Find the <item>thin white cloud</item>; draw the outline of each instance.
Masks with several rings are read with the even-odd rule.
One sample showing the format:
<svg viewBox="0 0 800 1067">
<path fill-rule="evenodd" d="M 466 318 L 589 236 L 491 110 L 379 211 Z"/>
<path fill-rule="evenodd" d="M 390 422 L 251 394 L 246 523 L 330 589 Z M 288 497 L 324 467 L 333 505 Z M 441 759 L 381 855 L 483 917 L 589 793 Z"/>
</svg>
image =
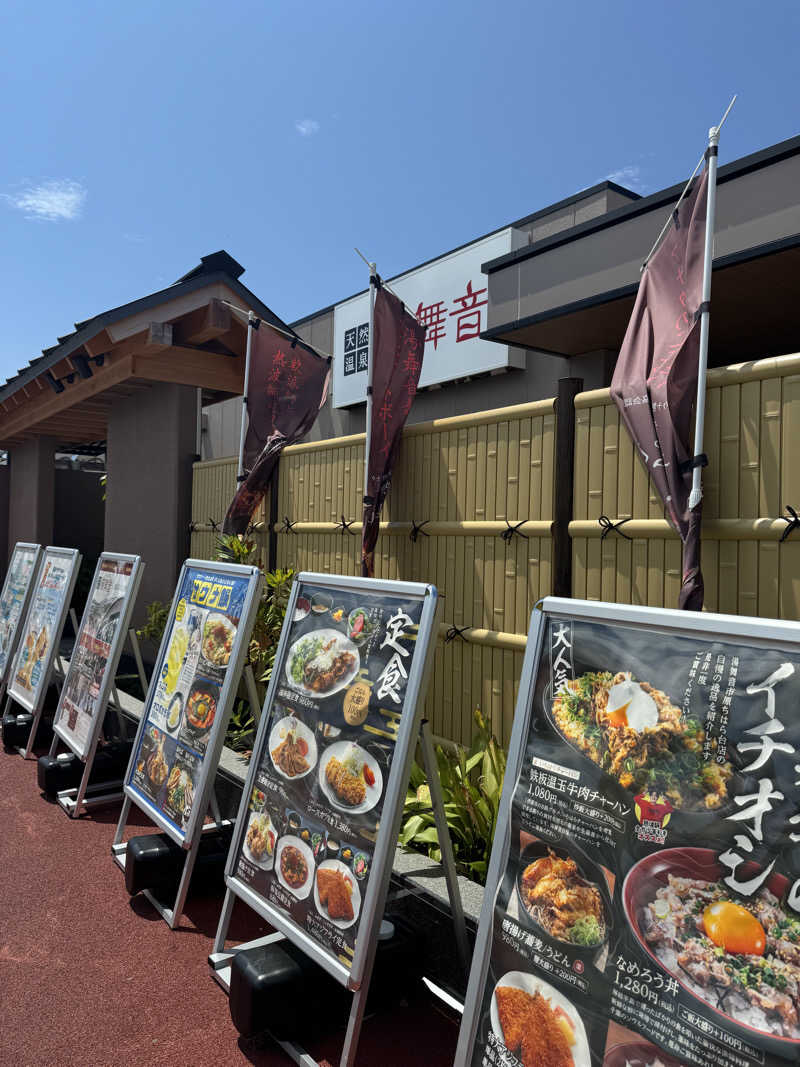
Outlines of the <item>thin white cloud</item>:
<svg viewBox="0 0 800 1067">
<path fill-rule="evenodd" d="M 605 176 L 606 180 L 612 181 L 631 189 L 640 193 L 645 191 L 647 187 L 641 173 L 641 168 L 637 165 L 627 165 Z"/>
<path fill-rule="evenodd" d="M 132 243 L 146 243 L 148 239 L 146 236 L 136 233 L 124 232 L 122 235 L 124 239 Z"/>
<path fill-rule="evenodd" d="M 303 137 L 307 137 L 312 136 L 319 131 L 320 125 L 318 121 L 310 118 L 295 120 L 295 130 Z"/>
<path fill-rule="evenodd" d="M 60 221 L 77 219 L 80 215 L 87 196 L 87 190 L 79 182 L 69 179 L 50 179 L 39 183 L 25 185 L 20 192 L 13 194 L 0 194 L 12 207 L 24 213 L 26 219 L 42 221 Z"/>
</svg>

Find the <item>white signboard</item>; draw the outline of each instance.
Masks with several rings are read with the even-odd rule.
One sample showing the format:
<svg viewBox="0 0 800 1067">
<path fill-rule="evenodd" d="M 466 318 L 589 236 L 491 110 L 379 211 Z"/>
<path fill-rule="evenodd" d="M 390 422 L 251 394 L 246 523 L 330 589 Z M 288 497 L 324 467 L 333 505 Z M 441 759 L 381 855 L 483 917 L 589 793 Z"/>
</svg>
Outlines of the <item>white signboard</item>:
<svg viewBox="0 0 800 1067">
<path fill-rule="evenodd" d="M 481 270 L 481 264 L 511 251 L 510 227 L 391 280 L 391 288 L 427 328 L 423 365 L 419 385 L 423 387 L 511 366 L 524 366 L 524 355 L 494 342 L 481 339 L 479 335 L 487 327 L 488 282 Z M 333 406 L 344 407 L 364 402 L 366 397 L 369 332 L 369 293 L 365 292 L 335 306 L 334 312 L 334 373 Z"/>
</svg>

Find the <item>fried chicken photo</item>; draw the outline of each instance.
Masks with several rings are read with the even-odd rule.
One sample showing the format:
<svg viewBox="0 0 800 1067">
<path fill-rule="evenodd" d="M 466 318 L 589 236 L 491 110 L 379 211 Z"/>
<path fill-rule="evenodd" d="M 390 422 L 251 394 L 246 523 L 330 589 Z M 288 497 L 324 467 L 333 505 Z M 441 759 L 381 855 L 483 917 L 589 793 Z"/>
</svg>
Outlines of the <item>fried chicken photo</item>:
<svg viewBox="0 0 800 1067">
<path fill-rule="evenodd" d="M 363 779 L 351 773 L 340 760 L 332 756 L 326 765 L 325 772 L 326 778 L 332 789 L 343 802 L 354 807 L 362 803 L 366 797 L 366 788 Z"/>
<path fill-rule="evenodd" d="M 531 997 L 524 990 L 511 987 L 501 987 L 496 989 L 495 995 L 499 1017 L 507 1049 L 515 1054 L 519 1052 L 521 1045 Z"/>
<path fill-rule="evenodd" d="M 317 886 L 321 904 L 327 908 L 328 914 L 331 919 L 350 921 L 354 918 L 354 914 L 351 897 L 352 891 L 352 886 L 340 871 L 324 868 L 320 868 L 317 872 Z"/>
<path fill-rule="evenodd" d="M 539 992 L 532 995 L 524 990 L 513 987 L 498 987 L 495 992 L 498 1014 L 506 1048 L 520 1058 L 523 1067 L 575 1067 L 571 1047 L 576 1042 L 571 1023 L 561 1008 L 554 1009 L 550 1002 Z"/>
</svg>

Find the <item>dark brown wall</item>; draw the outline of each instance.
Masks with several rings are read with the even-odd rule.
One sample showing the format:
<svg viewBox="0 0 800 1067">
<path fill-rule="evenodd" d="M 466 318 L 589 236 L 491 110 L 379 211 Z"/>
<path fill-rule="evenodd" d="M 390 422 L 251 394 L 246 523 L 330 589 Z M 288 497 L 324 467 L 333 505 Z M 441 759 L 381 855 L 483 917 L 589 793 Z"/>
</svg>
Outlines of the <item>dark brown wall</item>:
<svg viewBox="0 0 800 1067">
<path fill-rule="evenodd" d="M 103 550 L 104 542 L 105 507 L 99 473 L 68 469 L 56 469 L 55 477 L 54 542 L 61 546 L 79 549 L 85 560 L 96 562 Z"/>
</svg>

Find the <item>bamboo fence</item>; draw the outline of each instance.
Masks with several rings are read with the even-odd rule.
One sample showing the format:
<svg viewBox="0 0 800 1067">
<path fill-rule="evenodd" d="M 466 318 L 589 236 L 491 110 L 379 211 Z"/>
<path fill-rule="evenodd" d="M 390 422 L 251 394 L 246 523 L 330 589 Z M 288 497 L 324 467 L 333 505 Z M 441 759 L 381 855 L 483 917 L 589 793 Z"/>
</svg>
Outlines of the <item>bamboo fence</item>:
<svg viewBox="0 0 800 1067">
<path fill-rule="evenodd" d="M 557 471 L 566 458 L 556 451 L 556 402 L 552 399 L 408 426 L 384 514 L 376 556 L 376 576 L 433 582 L 443 598 L 443 616 L 426 710 L 436 735 L 468 743 L 475 706 L 487 713 L 499 738 L 508 742 L 530 612 L 537 599 L 553 591 L 553 517 Z M 800 506 L 800 354 L 727 367 L 709 372 L 705 441 L 703 561 L 708 611 L 797 619 L 800 612 L 800 529 L 786 537 L 785 505 Z M 580 598 L 676 607 L 681 575 L 681 549 L 606 388 L 575 396 L 573 511 L 569 529 L 572 546 L 572 594 Z M 364 434 L 287 447 L 281 460 L 277 508 L 278 566 L 350 575 L 359 573 Z M 220 523 L 235 490 L 236 460 L 232 458 L 194 464 L 192 554 L 204 559 L 214 552 L 213 522 Z M 266 561 L 268 507 L 254 518 Z M 508 535 L 508 527 L 520 523 L 519 534 Z"/>
<path fill-rule="evenodd" d="M 796 619 L 800 608 L 800 531 L 781 541 L 787 529 L 785 505 L 798 506 L 800 499 L 800 356 L 792 354 L 709 371 L 704 449 L 709 459 L 704 472 L 702 561 L 706 611 Z M 607 389 L 581 393 L 576 398 L 576 441 L 573 519 L 569 526 L 573 549 L 573 595 L 580 598 L 658 606 L 676 606 L 681 578 L 681 544 L 665 519 L 661 501 L 650 483 Z M 599 521 L 601 515 L 612 524 L 625 520 L 615 531 Z"/>
<path fill-rule="evenodd" d="M 533 604 L 552 589 L 552 533 L 555 450 L 555 400 L 548 400 L 408 426 L 384 512 L 376 556 L 376 577 L 433 582 L 442 597 L 442 621 L 426 710 L 435 734 L 468 743 L 473 731 L 473 709 L 480 707 L 504 742 L 509 738 L 527 628 Z M 278 535 L 278 566 L 303 570 L 356 575 L 360 570 L 361 501 L 363 493 L 364 434 L 290 446 L 281 457 L 277 512 L 279 532 L 288 519 L 293 528 Z M 213 550 L 214 535 L 208 520 L 220 521 L 235 486 L 235 459 L 195 464 L 192 553 L 204 557 Z M 447 640 L 451 626 L 465 631 Z M 414 524 L 426 523 L 412 541 Z M 508 528 L 522 522 L 517 534 L 508 535 Z M 341 520 L 353 525 L 343 531 Z"/>
</svg>

